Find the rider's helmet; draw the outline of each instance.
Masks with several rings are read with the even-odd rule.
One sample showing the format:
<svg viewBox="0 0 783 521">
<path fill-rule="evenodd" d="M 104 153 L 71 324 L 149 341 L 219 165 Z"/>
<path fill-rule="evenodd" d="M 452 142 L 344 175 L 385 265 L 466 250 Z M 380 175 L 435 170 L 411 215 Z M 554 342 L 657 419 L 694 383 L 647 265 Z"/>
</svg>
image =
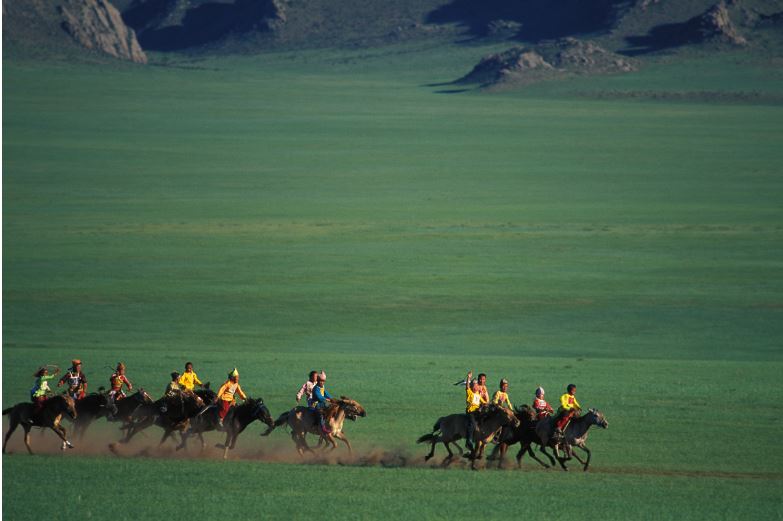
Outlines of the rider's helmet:
<svg viewBox="0 0 783 521">
<path fill-rule="evenodd" d="M 116 369 L 118 371 L 124 370 L 126 367 L 124 363 L 120 362 L 118 362 Z"/>
<path fill-rule="evenodd" d="M 536 390 L 535 393 L 536 397 L 540 397 L 544 396 L 545 392 L 543 388 L 544 387 L 539 386 Z"/>
<path fill-rule="evenodd" d="M 571 391 L 576 389 L 576 385 L 574 384 L 569 384 L 567 387 L 567 392 L 569 392 L 570 394 Z"/>
<path fill-rule="evenodd" d="M 175 371 L 171 373 L 171 376 L 172 380 L 177 380 L 181 374 L 176 371 Z"/>
<path fill-rule="evenodd" d="M 36 372 L 34 375 L 34 377 L 40 377 L 47 373 L 47 369 L 45 366 L 41 366 Z"/>
<path fill-rule="evenodd" d="M 70 362 L 72 363 L 72 367 L 75 368 L 80 365 L 81 365 L 82 361 L 78 359 L 74 359 Z"/>
</svg>

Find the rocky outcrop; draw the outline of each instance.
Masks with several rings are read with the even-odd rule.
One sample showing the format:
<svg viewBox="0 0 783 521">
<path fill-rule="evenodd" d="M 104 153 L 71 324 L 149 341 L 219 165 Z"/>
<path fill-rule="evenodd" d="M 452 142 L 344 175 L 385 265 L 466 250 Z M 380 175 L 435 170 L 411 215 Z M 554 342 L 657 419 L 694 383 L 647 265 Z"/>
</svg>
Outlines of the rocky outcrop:
<svg viewBox="0 0 783 521">
<path fill-rule="evenodd" d="M 62 27 L 71 37 L 84 47 L 102 52 L 120 59 L 128 60 L 138 63 L 147 63 L 147 57 L 138 42 L 134 31 L 125 24 L 118 10 L 105 0 L 69 0 L 59 7 L 59 11 L 62 17 Z"/>
<path fill-rule="evenodd" d="M 624 72 L 635 70 L 633 62 L 626 58 L 603 48 L 590 41 L 584 41 L 573 38 L 566 38 L 529 47 L 516 46 L 500 53 L 485 56 L 471 71 L 456 82 L 461 83 L 480 84 L 484 86 L 493 86 L 514 83 L 521 84 L 530 83 L 556 77 L 577 74 L 600 74 Z"/>
<path fill-rule="evenodd" d="M 743 45 L 747 44 L 747 40 L 739 34 L 732 20 L 726 5 L 724 2 L 719 2 L 701 15 L 689 21 L 697 39 L 704 41 L 711 40 L 734 45 Z"/>
</svg>

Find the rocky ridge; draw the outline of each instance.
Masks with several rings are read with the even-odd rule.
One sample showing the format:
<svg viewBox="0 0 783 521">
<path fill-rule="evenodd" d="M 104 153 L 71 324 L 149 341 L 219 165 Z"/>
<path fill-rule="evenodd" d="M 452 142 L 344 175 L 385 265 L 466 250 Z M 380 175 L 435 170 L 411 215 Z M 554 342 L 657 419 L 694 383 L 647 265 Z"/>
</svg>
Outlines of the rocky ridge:
<svg viewBox="0 0 783 521">
<path fill-rule="evenodd" d="M 86 48 L 99 51 L 117 58 L 139 63 L 147 63 L 147 57 L 138 42 L 134 31 L 125 24 L 118 10 L 106 0 L 69 0 L 57 8 L 62 17 L 62 26 L 69 35 L 81 45 Z"/>
<path fill-rule="evenodd" d="M 486 56 L 466 75 L 459 79 L 456 83 L 477 84 L 487 87 L 530 83 L 555 77 L 579 74 L 603 74 L 629 72 L 637 69 L 632 60 L 603 48 L 591 41 L 584 41 L 569 37 L 532 46 L 516 46 L 499 53 Z"/>
</svg>

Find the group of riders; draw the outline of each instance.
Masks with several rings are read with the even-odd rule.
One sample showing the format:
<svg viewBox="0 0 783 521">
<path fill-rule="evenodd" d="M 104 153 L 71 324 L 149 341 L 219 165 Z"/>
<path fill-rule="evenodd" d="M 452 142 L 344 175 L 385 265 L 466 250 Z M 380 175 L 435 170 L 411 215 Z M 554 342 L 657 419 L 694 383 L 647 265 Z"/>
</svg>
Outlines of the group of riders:
<svg viewBox="0 0 783 521">
<path fill-rule="evenodd" d="M 331 404 L 332 397 L 325 387 L 326 373 L 322 371 L 310 371 L 308 379 L 301 387 L 295 398 L 298 404 L 304 397 L 308 407 L 319 413 L 321 431 L 326 435 L 331 432 L 325 421 L 323 411 Z M 237 397 L 243 400 L 249 399 L 239 384 L 239 371 L 234 367 L 216 394 L 216 402 L 207 406 L 217 406 L 218 427 L 222 429 L 224 420 L 236 402 Z M 196 387 L 205 387 L 194 370 L 193 362 L 186 362 L 183 374 L 176 371 L 171 373 L 171 379 L 164 391 L 163 398 L 192 396 Z M 65 386 L 67 394 L 75 401 L 83 399 L 87 394 L 88 381 L 82 370 L 82 362 L 78 359 L 73 359 L 71 366 L 57 382 L 57 387 Z M 51 375 L 48 366 L 39 368 L 34 375 L 35 383 L 30 391 L 31 399 L 35 406 L 35 413 L 42 409 L 46 400 L 52 396 L 53 392 L 48 383 L 59 375 L 61 369 L 55 365 Z M 108 396 L 115 404 L 126 397 L 125 390 L 131 391 L 134 387 L 126 375 L 126 365 L 120 361 L 109 378 L 110 386 Z M 166 413 L 165 400 L 161 412 Z"/>
<path fill-rule="evenodd" d="M 508 381 L 504 378 L 500 380 L 499 388 L 490 399 L 486 384 L 486 374 L 480 373 L 477 378 L 473 378 L 473 372 L 469 371 L 464 381 L 466 393 L 466 410 L 469 420 L 466 435 L 466 442 L 469 450 L 473 450 L 474 436 L 477 426 L 490 404 L 514 410 L 508 395 Z M 552 419 L 554 424 L 553 440 L 557 441 L 563 438 L 563 434 L 569 422 L 581 413 L 581 407 L 576 399 L 576 384 L 569 384 L 565 392 L 560 398 L 559 406 L 556 412 L 546 400 L 545 391 L 541 386 L 537 387 L 532 404 L 537 420 Z M 454 385 L 462 385 L 461 381 Z"/>
</svg>

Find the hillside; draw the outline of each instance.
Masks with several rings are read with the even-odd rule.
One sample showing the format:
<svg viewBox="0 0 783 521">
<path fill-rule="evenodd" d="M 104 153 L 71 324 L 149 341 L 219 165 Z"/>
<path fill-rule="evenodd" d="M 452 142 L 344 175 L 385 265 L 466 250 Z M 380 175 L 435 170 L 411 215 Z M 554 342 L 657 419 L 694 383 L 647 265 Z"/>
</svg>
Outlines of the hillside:
<svg viewBox="0 0 783 521">
<path fill-rule="evenodd" d="M 715 52 L 742 45 L 753 55 L 778 56 L 783 48 L 783 4 L 772 0 L 734 0 L 726 3 L 709 0 L 600 0 L 590 3 L 578 0 L 489 0 L 479 4 L 471 0 L 346 0 L 339 2 L 321 0 L 114 0 L 127 27 L 95 27 L 94 21 L 85 20 L 85 31 L 66 30 L 76 20 L 72 15 L 68 24 L 63 9 L 71 13 L 95 12 L 94 4 L 109 5 L 107 0 L 3 0 L 3 39 L 12 56 L 30 54 L 40 58 L 84 53 L 84 47 L 119 58 L 143 62 L 140 52 L 177 53 L 183 52 L 215 55 L 262 52 L 271 49 L 291 49 L 337 47 L 375 47 L 403 41 L 434 39 L 456 45 L 469 45 L 485 42 L 537 45 L 568 37 L 593 42 L 607 52 L 637 56 L 693 50 Z M 133 32 L 138 36 L 139 52 L 117 52 L 118 47 L 135 48 Z M 103 36 L 86 40 L 78 35 L 92 32 Z M 97 45 L 95 40 L 113 40 L 109 45 Z M 582 67 L 579 73 L 590 74 L 590 69 Z"/>
</svg>

